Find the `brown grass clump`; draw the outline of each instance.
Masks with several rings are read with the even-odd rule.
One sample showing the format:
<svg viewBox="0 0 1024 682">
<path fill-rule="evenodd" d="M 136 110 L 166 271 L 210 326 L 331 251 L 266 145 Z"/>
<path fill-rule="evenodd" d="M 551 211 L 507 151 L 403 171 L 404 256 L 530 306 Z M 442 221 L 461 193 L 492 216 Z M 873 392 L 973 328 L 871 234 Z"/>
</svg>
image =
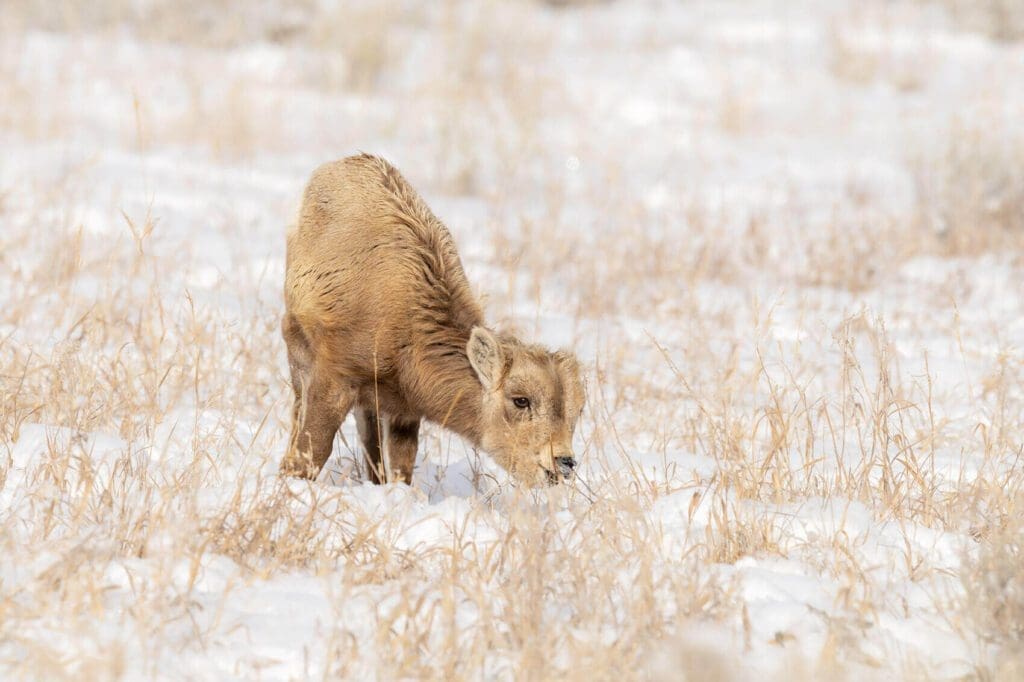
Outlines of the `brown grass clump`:
<svg viewBox="0 0 1024 682">
<path fill-rule="evenodd" d="M 283 9 L 277 2 L 229 0 L 215 7 L 193 0 L 158 0 L 141 4 L 125 0 L 106 0 L 96 3 L 75 0 L 57 5 L 36 0 L 13 0 L 5 9 L 5 14 L 16 19 L 24 26 L 62 32 L 112 33 L 127 28 L 142 39 L 214 47 L 224 47 L 259 41 L 283 41 L 305 35 L 315 3 L 300 0 Z M 229 15 L 233 21 L 224 21 Z"/>
<path fill-rule="evenodd" d="M 993 511 L 992 522 L 975 529 L 978 545 L 970 554 L 961 577 L 964 593 L 961 604 L 968 631 L 978 637 L 980 645 L 986 652 L 977 673 L 981 679 L 1000 680 L 1019 679 L 1024 672 L 1024 543 L 1024 527 L 1019 486 L 1008 491 L 1003 505 Z"/>
<path fill-rule="evenodd" d="M 973 31 L 977 31 L 998 41 L 1011 42 L 1024 39 L 1024 7 L 1016 0 L 932 0 L 944 7 L 950 15 L 955 25 Z"/>
<path fill-rule="evenodd" d="M 943 251 L 950 254 L 972 254 L 1010 248 L 1015 249 L 1024 244 L 1024 164 L 1024 137 L 1003 125 L 967 126 L 961 124 L 954 125 L 945 143 L 917 163 L 915 183 L 919 218 L 925 228 L 931 231 Z"/>
</svg>

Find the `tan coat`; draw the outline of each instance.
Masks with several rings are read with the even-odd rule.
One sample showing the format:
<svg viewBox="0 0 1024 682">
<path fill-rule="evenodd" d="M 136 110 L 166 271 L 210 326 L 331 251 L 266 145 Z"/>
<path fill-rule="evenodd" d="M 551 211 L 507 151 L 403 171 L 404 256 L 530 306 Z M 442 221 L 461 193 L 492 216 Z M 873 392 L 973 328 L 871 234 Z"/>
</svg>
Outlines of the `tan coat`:
<svg viewBox="0 0 1024 682">
<path fill-rule="evenodd" d="M 359 155 L 323 165 L 314 172 L 306 189 L 297 223 L 288 236 L 283 327 L 295 395 L 292 437 L 281 470 L 290 475 L 315 476 L 330 454 L 335 433 L 348 411 L 354 408 L 373 480 L 411 479 L 420 420 L 424 418 L 450 429 L 486 451 L 525 483 L 536 484 L 570 474 L 574 463 L 570 439 L 584 399 L 577 362 L 569 352 L 551 352 L 487 330 L 480 306 L 472 294 L 451 235 L 394 167 L 378 157 Z M 380 443 L 385 440 L 390 458 L 382 458 Z"/>
</svg>

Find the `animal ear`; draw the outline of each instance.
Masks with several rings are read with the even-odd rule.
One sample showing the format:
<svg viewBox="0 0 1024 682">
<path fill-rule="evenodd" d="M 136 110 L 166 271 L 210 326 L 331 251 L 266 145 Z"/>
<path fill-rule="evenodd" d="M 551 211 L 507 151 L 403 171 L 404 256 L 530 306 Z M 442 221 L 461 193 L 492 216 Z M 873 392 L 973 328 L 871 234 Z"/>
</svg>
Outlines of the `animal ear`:
<svg viewBox="0 0 1024 682">
<path fill-rule="evenodd" d="M 553 353 L 553 358 L 562 373 L 563 381 L 566 381 L 568 386 L 574 387 L 569 394 L 574 401 L 578 400 L 581 408 L 586 401 L 586 388 L 583 377 L 580 364 L 575 354 L 569 351 L 563 350 L 558 350 Z"/>
<path fill-rule="evenodd" d="M 484 327 L 476 326 L 472 330 L 467 346 L 467 356 L 481 383 L 485 389 L 492 389 L 498 384 L 503 364 L 502 353 L 497 339 L 493 333 Z"/>
<path fill-rule="evenodd" d="M 568 371 L 579 374 L 580 366 L 576 356 L 572 352 L 560 349 L 553 353 L 553 358 L 558 365 Z"/>
</svg>

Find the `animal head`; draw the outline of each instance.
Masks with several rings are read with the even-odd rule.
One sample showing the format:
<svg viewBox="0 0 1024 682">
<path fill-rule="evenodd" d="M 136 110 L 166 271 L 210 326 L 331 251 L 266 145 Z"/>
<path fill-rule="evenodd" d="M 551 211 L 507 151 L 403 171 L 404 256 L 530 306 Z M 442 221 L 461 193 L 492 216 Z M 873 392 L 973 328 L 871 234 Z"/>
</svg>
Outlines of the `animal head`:
<svg viewBox="0 0 1024 682">
<path fill-rule="evenodd" d="M 552 351 L 522 343 L 512 337 L 496 335 L 483 327 L 474 327 L 467 345 L 468 358 L 483 388 L 481 419 L 481 446 L 500 464 L 521 481 L 529 485 L 553 484 L 572 476 L 576 461 L 572 446 L 573 433 L 583 408 L 585 396 L 578 362 L 573 354 L 565 351 Z"/>
</svg>

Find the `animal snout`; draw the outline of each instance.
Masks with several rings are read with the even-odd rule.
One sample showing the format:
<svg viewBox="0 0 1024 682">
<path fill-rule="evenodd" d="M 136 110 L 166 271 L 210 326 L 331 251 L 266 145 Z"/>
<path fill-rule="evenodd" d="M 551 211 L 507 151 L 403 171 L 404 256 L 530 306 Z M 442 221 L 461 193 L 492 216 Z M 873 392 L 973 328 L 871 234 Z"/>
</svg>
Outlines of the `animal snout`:
<svg viewBox="0 0 1024 682">
<path fill-rule="evenodd" d="M 576 465 L 576 460 L 571 456 L 561 456 L 554 459 L 555 467 L 560 475 L 564 477 L 568 477 L 572 476 Z"/>
</svg>

